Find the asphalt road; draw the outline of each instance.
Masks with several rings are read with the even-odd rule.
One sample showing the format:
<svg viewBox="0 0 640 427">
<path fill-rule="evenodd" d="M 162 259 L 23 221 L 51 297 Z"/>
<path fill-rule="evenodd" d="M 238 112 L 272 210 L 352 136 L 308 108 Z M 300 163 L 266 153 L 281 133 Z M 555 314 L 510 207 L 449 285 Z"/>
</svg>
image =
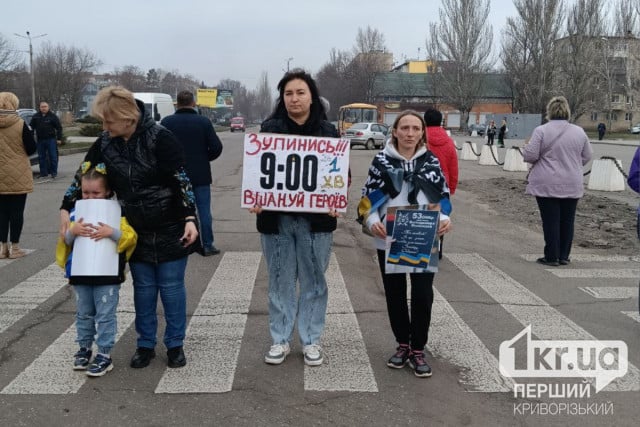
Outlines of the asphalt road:
<svg viewBox="0 0 640 427">
<path fill-rule="evenodd" d="M 57 235 L 59 201 L 83 155 L 62 156 L 58 180 L 37 184 L 34 193 L 28 196 L 22 244 L 33 252 L 23 259 L 0 263 L 0 425 L 141 425 L 156 426 L 181 425 L 477 425 L 481 426 L 540 425 L 636 425 L 638 417 L 640 349 L 638 309 L 638 258 L 616 257 L 615 251 L 574 252 L 571 266 L 551 270 L 532 262 L 540 253 L 543 237 L 517 223 L 504 222 L 482 201 L 461 186 L 454 198 L 454 231 L 445 239 L 445 257 L 435 281 L 437 292 L 427 357 L 435 373 L 429 379 L 417 379 L 409 369 L 391 370 L 384 364 L 396 347 L 388 323 L 382 286 L 371 243 L 355 221 L 355 208 L 373 151 L 351 149 L 352 182 L 349 209 L 334 236 L 334 258 L 329 271 L 330 301 L 323 345 L 328 356 L 322 367 L 310 368 L 303 365 L 300 345 L 294 340 L 292 353 L 282 366 L 265 366 L 263 356 L 270 344 L 267 321 L 267 278 L 254 216 L 239 208 L 242 171 L 242 134 L 223 133 L 224 153 L 213 165 L 214 178 L 213 201 L 215 241 L 223 254 L 207 258 L 191 256 L 187 273 L 189 328 L 185 349 L 189 364 L 181 370 L 168 370 L 162 344 L 157 347 L 158 356 L 147 369 L 135 370 L 127 366 L 136 344 L 129 284 L 123 285 L 119 316 L 119 337 L 113 352 L 115 369 L 103 378 L 87 379 L 82 373 L 72 372 L 74 298 L 57 267 L 51 267 Z M 500 345 L 531 325 L 534 343 L 540 340 L 621 340 L 628 348 L 629 373 L 597 393 L 589 386 L 589 396 L 514 396 L 512 380 L 500 374 L 498 362 Z M 525 175 L 461 160 L 461 181 Z M 627 168 L 635 146 L 595 144 L 596 156 L 615 155 Z M 563 385 L 582 384 L 581 378 L 516 379 L 520 382 Z M 636 195 L 627 191 L 609 196 L 635 203 Z"/>
</svg>

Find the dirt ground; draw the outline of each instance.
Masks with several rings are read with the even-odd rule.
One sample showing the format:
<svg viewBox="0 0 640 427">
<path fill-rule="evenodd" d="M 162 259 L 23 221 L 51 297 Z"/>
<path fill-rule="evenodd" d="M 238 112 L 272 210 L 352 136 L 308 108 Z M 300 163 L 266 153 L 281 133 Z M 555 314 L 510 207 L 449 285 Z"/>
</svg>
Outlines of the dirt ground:
<svg viewBox="0 0 640 427">
<path fill-rule="evenodd" d="M 587 193 L 578 203 L 573 247 L 605 249 L 612 249 L 612 253 L 626 255 L 636 255 L 640 247 L 636 232 L 636 226 L 637 218 L 636 209 L 628 204 L 622 203 L 603 196 Z M 515 179 L 493 178 L 488 180 L 476 180 L 460 181 L 459 187 L 481 196 L 486 203 L 494 210 L 509 220 L 517 220 L 521 225 L 525 225 L 542 233 L 541 221 L 538 208 L 534 197 L 525 195 L 525 182 L 521 179 Z"/>
</svg>

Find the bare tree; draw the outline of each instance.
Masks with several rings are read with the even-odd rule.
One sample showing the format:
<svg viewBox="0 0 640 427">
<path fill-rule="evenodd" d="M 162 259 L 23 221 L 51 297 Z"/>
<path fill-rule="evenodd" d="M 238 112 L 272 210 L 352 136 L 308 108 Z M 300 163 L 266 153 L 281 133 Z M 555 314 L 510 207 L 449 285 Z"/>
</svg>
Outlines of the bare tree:
<svg viewBox="0 0 640 427">
<path fill-rule="evenodd" d="M 429 35 L 426 42 L 426 47 L 430 59 L 436 62 L 436 69 L 435 78 L 444 102 L 453 106 L 461 112 L 463 127 L 466 127 L 469 113 L 480 97 L 482 76 L 489 71 L 491 62 L 492 30 L 489 19 L 490 5 L 489 0 L 442 0 L 441 6 L 439 10 L 439 22 L 430 24 Z"/>
<path fill-rule="evenodd" d="M 48 41 L 43 46 L 40 52 L 34 60 L 36 90 L 41 99 L 48 101 L 54 110 L 65 109 L 75 114 L 81 101 L 83 90 L 89 81 L 94 71 L 101 65 L 101 61 L 90 51 L 73 47 L 68 47 L 62 44 L 54 45 Z"/>
<path fill-rule="evenodd" d="M 22 57 L 21 52 L 18 51 L 10 40 L 6 38 L 0 32 L 0 73 L 6 72 L 11 70 L 22 63 Z"/>
<path fill-rule="evenodd" d="M 146 90 L 150 92 L 158 92 L 160 87 L 160 77 L 156 69 L 153 68 L 148 70 L 146 77 Z"/>
<path fill-rule="evenodd" d="M 634 4 L 638 4 L 638 2 L 633 0 L 617 0 L 613 12 L 613 35 L 623 36 L 638 34 L 638 12 Z"/>
<path fill-rule="evenodd" d="M 608 91 L 600 91 L 601 96 L 593 96 L 598 94 L 593 88 L 594 81 L 593 76 L 604 71 L 601 58 L 608 64 L 608 51 L 601 48 L 600 38 L 606 33 L 606 17 L 604 13 L 604 0 L 578 0 L 569 9 L 567 13 L 566 30 L 567 36 L 557 41 L 557 50 L 558 54 L 556 60 L 558 70 L 553 86 L 556 92 L 565 96 L 569 103 L 572 113 L 572 119 L 575 120 L 598 105 L 606 102 L 611 108 L 611 75 L 607 66 Z"/>
<path fill-rule="evenodd" d="M 255 107 L 254 112 L 256 118 L 263 119 L 269 115 L 273 108 L 272 91 L 269 83 L 267 71 L 262 71 L 255 93 Z"/>
<path fill-rule="evenodd" d="M 359 28 L 356 38 L 356 43 L 353 49 L 353 57 L 345 71 L 345 75 L 348 84 L 353 91 L 352 96 L 357 97 L 357 101 L 364 102 L 373 102 L 374 95 L 373 92 L 376 74 L 389 70 L 392 62 L 392 54 L 387 51 L 384 36 L 380 31 L 367 26 L 366 29 Z"/>
<path fill-rule="evenodd" d="M 337 118 L 337 114 L 339 106 L 348 104 L 357 101 L 362 101 L 363 98 L 354 93 L 353 87 L 347 79 L 347 70 L 352 59 L 352 55 L 345 51 L 340 51 L 333 47 L 330 53 L 329 61 L 322 66 L 315 76 L 321 95 L 328 99 L 331 104 L 335 106 L 329 113 L 329 117 L 334 119 Z"/>
<path fill-rule="evenodd" d="M 15 49 L 15 45 L 10 40 L 6 38 L 0 32 L 0 87 L 10 91 L 17 95 L 19 99 L 24 100 L 30 99 L 30 91 L 29 72 L 23 60 L 22 52 Z"/>
<path fill-rule="evenodd" d="M 514 110 L 526 113 L 544 113 L 545 107 L 552 90 L 553 75 L 556 69 L 555 56 L 555 42 L 562 33 L 562 25 L 564 18 L 564 13 L 562 7 L 562 0 L 513 0 L 518 16 L 508 18 L 506 25 L 502 33 L 501 59 L 504 66 L 506 76 L 511 85 L 514 98 Z"/>
<path fill-rule="evenodd" d="M 146 76 L 143 70 L 134 65 L 127 65 L 115 69 L 113 73 L 114 80 L 120 85 L 133 92 L 141 92 L 146 90 Z"/>
</svg>

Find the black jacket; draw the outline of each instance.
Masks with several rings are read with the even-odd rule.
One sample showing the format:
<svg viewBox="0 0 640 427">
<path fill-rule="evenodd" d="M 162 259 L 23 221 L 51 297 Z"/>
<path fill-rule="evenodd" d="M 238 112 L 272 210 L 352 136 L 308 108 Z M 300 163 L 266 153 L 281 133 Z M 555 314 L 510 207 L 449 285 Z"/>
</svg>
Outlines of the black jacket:
<svg viewBox="0 0 640 427">
<path fill-rule="evenodd" d="M 192 108 L 180 108 L 172 115 L 167 116 L 161 120 L 161 124 L 171 131 L 182 145 L 184 149 L 186 164 L 186 171 L 193 186 L 211 185 L 212 181 L 210 162 L 218 158 L 222 152 L 223 146 L 215 131 L 211 122 L 208 118 L 201 116 Z"/>
<path fill-rule="evenodd" d="M 38 139 L 49 139 L 54 138 L 57 140 L 62 140 L 63 136 L 61 123 L 58 117 L 49 110 L 46 115 L 39 112 L 34 114 L 30 122 L 30 126 L 35 132 Z"/>
<path fill-rule="evenodd" d="M 102 134 L 90 149 L 84 159 L 93 165 L 105 163 L 109 184 L 123 206 L 125 217 L 138 235 L 137 246 L 130 260 L 157 263 L 178 259 L 191 253 L 193 248 L 184 248 L 179 240 L 184 232 L 184 217 L 196 215 L 192 187 L 184 169 L 184 156 L 182 147 L 171 132 L 159 125 L 145 112 L 131 138 L 126 142 L 121 137 L 111 138 L 106 132 Z M 62 208 L 69 210 L 77 198 L 81 198 L 79 174 L 65 195 Z M 143 103 L 137 101 L 140 111 L 145 111 Z"/>
<path fill-rule="evenodd" d="M 287 212 L 286 215 L 296 215 L 305 217 L 309 222 L 311 226 L 311 232 L 333 232 L 337 227 L 337 219 L 325 213 L 309 213 Z M 278 234 L 278 216 L 285 213 L 273 211 L 265 211 L 257 215 L 257 228 L 260 233 L 271 234 Z M 262 123 L 260 132 L 269 133 L 292 134 L 297 134 L 292 129 L 292 123 L 287 119 L 274 118 L 276 119 L 269 119 Z M 339 137 L 337 130 L 332 124 L 326 121 L 320 121 L 320 127 L 307 135 L 312 136 Z"/>
</svg>

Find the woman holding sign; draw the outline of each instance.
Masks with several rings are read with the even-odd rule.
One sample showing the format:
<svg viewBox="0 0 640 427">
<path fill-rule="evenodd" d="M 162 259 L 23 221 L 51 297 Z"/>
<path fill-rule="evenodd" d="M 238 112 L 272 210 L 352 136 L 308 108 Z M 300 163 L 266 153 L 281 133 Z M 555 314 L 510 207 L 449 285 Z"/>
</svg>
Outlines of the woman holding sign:
<svg viewBox="0 0 640 427">
<path fill-rule="evenodd" d="M 182 147 L 171 132 L 156 123 L 139 100 L 135 100 L 131 92 L 121 87 L 112 86 L 102 89 L 96 96 L 92 111 L 102 121 L 104 131 L 89 150 L 84 159 L 92 164 L 104 163 L 109 172 L 107 176 L 109 186 L 116 194 L 123 207 L 126 218 L 138 235 L 137 246 L 130 260 L 134 291 L 135 325 L 138 335 L 136 351 L 130 362 L 131 368 L 145 368 L 154 357 L 158 322 L 156 311 L 159 294 L 162 302 L 166 324 L 163 342 L 167 348 L 168 366 L 174 368 L 183 366 L 187 363 L 183 350 L 186 327 L 186 290 L 184 280 L 188 256 L 193 251 L 190 245 L 196 241 L 198 234 L 195 224 L 195 200 L 190 182 L 184 169 L 185 163 Z M 82 197 L 79 176 L 75 180 L 65 194 L 61 210 L 61 224 L 60 231 L 64 235 L 69 227 L 69 212 Z"/>
<path fill-rule="evenodd" d="M 428 377 L 433 373 L 425 360 L 424 348 L 427 343 L 434 295 L 432 286 L 437 266 L 430 264 L 419 272 L 411 272 L 411 312 L 407 305 L 407 286 L 406 273 L 391 273 L 386 270 L 387 258 L 385 250 L 389 241 L 387 234 L 387 209 L 392 207 L 414 205 L 425 205 L 430 210 L 440 211 L 437 234 L 442 235 L 451 229 L 450 218 L 441 211 L 450 211 L 449 190 L 438 160 L 426 147 L 426 137 L 425 122 L 420 114 L 411 110 L 405 110 L 398 115 L 392 127 L 392 138 L 382 151 L 374 157 L 365 186 L 359 208 L 360 218 L 374 237 L 385 293 L 391 327 L 398 344 L 396 353 L 388 360 L 387 365 L 392 368 L 403 368 L 408 362 L 418 377 Z"/>
<path fill-rule="evenodd" d="M 310 213 L 267 211 L 257 205 L 249 210 L 257 215 L 257 228 L 261 235 L 262 248 L 269 272 L 269 287 L 268 291 L 270 331 L 273 345 L 265 356 L 265 362 L 269 364 L 281 364 L 290 352 L 290 344 L 296 319 L 306 365 L 315 366 L 322 364 L 323 360 L 320 338 L 324 329 L 328 294 L 325 272 L 328 266 L 332 242 L 332 232 L 336 229 L 338 213 L 333 209 L 325 213 Z M 262 125 L 260 132 L 311 136 L 338 137 L 337 129 L 324 119 L 326 113 L 315 82 L 309 74 L 302 70 L 297 69 L 286 73 L 278 84 L 279 96 L 275 111 Z M 296 296 L 296 284 L 299 280 L 300 285 L 299 296 Z"/>
</svg>

